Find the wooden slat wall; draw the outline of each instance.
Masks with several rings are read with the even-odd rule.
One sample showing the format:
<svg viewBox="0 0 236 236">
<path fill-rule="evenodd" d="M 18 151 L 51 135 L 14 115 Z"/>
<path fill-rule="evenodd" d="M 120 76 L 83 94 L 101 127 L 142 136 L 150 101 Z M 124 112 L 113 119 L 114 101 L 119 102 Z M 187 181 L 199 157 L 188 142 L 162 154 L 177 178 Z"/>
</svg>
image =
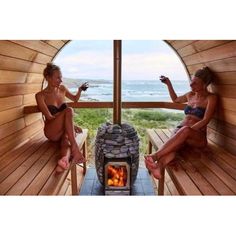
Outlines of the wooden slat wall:
<svg viewBox="0 0 236 236">
<path fill-rule="evenodd" d="M 185 41 L 167 41 L 174 48 L 185 64 L 190 76 L 198 69 L 204 66 L 208 66 L 212 69 L 216 76 L 214 84 L 209 88 L 211 92 L 213 92 L 218 95 L 219 100 L 217 110 L 215 114 L 214 119 L 208 126 L 209 139 L 215 143 L 223 147 L 236 156 L 236 40 L 194 40 L 196 41 L 189 40 Z"/>
<path fill-rule="evenodd" d="M 57 40 L 47 40 L 43 41 L 37 40 L 29 40 L 25 41 L 17 40 L 0 40 L 0 157 L 5 153 L 27 141 L 32 136 L 33 136 L 43 129 L 42 115 L 40 113 L 24 115 L 23 111 L 24 105 L 36 105 L 35 97 L 35 93 L 41 90 L 43 78 L 42 72 L 45 67 L 46 63 L 50 62 L 59 50 L 64 46 L 67 41 Z"/>
</svg>

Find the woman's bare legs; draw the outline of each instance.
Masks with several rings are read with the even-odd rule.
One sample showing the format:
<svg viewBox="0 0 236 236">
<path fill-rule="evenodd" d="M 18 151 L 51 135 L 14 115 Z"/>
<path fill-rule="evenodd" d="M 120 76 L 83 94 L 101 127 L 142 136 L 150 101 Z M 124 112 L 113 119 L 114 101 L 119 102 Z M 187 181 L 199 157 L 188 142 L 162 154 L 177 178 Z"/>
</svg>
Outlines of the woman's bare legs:
<svg viewBox="0 0 236 236">
<path fill-rule="evenodd" d="M 166 142 L 156 153 L 149 155 L 148 154 L 145 158 L 145 163 L 146 167 L 150 170 L 155 178 L 159 179 L 162 177 L 161 174 L 163 168 L 170 162 L 175 158 L 176 151 L 177 151 L 182 147 L 184 143 L 191 145 L 189 146 L 198 147 L 203 147 L 207 144 L 206 135 L 202 132 L 194 130 L 189 127 L 183 127 Z"/>
<path fill-rule="evenodd" d="M 69 161 L 71 153 L 70 146 L 70 144 L 68 138 L 66 134 L 64 134 L 61 140 L 60 146 L 61 150 L 60 151 L 61 157 L 58 162 L 58 165 L 56 169 L 57 172 L 61 172 L 67 169 L 68 169 L 69 165 Z"/>
<path fill-rule="evenodd" d="M 58 141 L 65 132 L 68 137 L 69 142 L 70 141 L 71 148 L 71 152 L 73 156 L 73 160 L 77 163 L 81 163 L 85 162 L 85 159 L 80 151 L 80 150 L 75 138 L 75 134 L 73 122 L 73 112 L 72 108 L 66 108 L 65 110 L 59 113 L 58 114 L 55 119 L 50 121 L 46 122 L 44 132 L 45 130 L 45 134 L 50 140 L 54 141 Z"/>
<path fill-rule="evenodd" d="M 164 156 L 172 152 L 176 152 L 184 143 L 186 143 L 192 146 L 197 147 L 202 147 L 206 145 L 207 143 L 206 139 L 206 135 L 204 132 L 198 131 L 195 130 L 189 127 L 183 127 L 167 141 L 156 153 L 147 156 L 151 156 L 155 162 L 155 160 L 157 160 L 163 156 Z"/>
</svg>

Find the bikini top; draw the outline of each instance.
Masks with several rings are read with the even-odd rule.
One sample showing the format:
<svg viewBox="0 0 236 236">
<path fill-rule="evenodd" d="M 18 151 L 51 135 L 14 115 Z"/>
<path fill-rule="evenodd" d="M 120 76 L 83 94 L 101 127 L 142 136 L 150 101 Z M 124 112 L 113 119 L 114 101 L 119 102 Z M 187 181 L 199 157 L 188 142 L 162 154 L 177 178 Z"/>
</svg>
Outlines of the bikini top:
<svg viewBox="0 0 236 236">
<path fill-rule="evenodd" d="M 187 105 L 184 110 L 185 115 L 193 115 L 201 119 L 204 117 L 205 111 L 207 109 L 200 107 L 198 107 L 194 108 L 188 105 Z"/>
<path fill-rule="evenodd" d="M 59 108 L 53 105 L 47 105 L 48 109 L 52 115 L 56 115 L 55 114 L 64 110 L 68 107 L 66 103 L 62 103 L 60 107 Z"/>
</svg>

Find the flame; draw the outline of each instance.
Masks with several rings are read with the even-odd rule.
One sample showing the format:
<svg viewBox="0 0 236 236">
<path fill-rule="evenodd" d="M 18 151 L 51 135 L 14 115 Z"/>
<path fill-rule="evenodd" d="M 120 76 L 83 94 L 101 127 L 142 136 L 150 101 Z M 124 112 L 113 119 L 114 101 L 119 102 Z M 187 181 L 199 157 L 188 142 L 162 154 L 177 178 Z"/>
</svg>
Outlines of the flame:
<svg viewBox="0 0 236 236">
<path fill-rule="evenodd" d="M 127 171 L 125 166 L 121 166 L 117 167 L 118 166 L 109 165 L 107 169 L 108 173 L 108 180 L 107 182 L 108 186 L 122 187 L 126 186 L 127 180 Z"/>
</svg>

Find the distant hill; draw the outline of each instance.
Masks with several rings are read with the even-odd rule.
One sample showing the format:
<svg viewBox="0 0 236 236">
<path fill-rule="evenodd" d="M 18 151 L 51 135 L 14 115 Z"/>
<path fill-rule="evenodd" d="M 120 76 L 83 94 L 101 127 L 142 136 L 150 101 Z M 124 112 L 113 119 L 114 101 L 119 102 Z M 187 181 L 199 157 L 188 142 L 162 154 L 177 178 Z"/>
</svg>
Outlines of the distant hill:
<svg viewBox="0 0 236 236">
<path fill-rule="evenodd" d="M 73 88 L 78 87 L 83 83 L 88 82 L 90 87 L 95 87 L 99 84 L 103 84 L 106 83 L 110 84 L 114 82 L 111 80 L 105 79 L 107 80 L 101 79 L 79 79 L 65 78 L 64 76 L 63 80 L 63 84 L 64 84 L 69 88 Z"/>
</svg>

